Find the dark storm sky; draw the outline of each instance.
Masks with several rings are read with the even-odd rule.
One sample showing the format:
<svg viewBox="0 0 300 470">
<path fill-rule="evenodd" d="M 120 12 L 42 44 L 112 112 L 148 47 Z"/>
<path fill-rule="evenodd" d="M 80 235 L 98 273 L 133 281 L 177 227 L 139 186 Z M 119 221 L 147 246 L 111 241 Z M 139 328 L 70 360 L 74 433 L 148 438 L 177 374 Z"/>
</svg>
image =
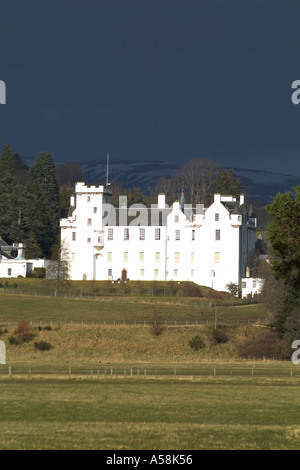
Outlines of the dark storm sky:
<svg viewBox="0 0 300 470">
<path fill-rule="evenodd" d="M 191 158 L 206 157 L 214 159 L 222 166 L 267 169 L 300 176 L 300 105 L 296 106 L 291 103 L 291 83 L 300 78 L 300 1 L 284 0 L 25 0 L 0 0 L 0 79 L 6 82 L 8 104 L 0 106 L 0 146 L 8 142 L 16 153 L 35 158 L 42 149 L 53 153 L 57 162 L 105 159 L 108 151 L 114 160 L 160 160 L 180 164 Z"/>
</svg>

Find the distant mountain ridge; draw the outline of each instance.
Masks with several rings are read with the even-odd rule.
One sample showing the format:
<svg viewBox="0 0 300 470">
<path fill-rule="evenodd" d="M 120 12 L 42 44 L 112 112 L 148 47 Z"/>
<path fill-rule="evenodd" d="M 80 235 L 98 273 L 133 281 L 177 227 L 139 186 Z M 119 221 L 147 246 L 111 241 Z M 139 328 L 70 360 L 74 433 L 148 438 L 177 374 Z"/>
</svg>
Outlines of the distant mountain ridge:
<svg viewBox="0 0 300 470">
<path fill-rule="evenodd" d="M 151 186 L 154 186 L 158 177 L 171 177 L 181 166 L 159 161 L 155 162 L 151 161 L 144 161 L 126 160 L 124 161 L 112 161 L 109 165 L 109 182 L 120 181 L 124 187 L 131 187 L 138 186 L 143 191 L 147 192 Z M 294 187 L 300 185 L 300 177 L 279 173 L 269 171 L 239 168 L 233 168 L 236 174 L 244 183 L 245 190 L 250 196 L 253 201 L 258 201 L 264 205 L 270 203 L 278 192 L 285 193 L 283 192 L 292 191 Z M 100 161 L 78 162 L 84 174 L 86 184 L 105 183 L 107 167 L 106 161 Z M 230 169 L 231 167 L 225 168 Z"/>
<path fill-rule="evenodd" d="M 180 169 L 180 165 L 159 161 L 117 160 L 111 160 L 109 164 L 109 170 L 108 177 L 110 183 L 118 181 L 126 188 L 140 187 L 142 192 L 148 192 L 150 187 L 154 186 L 157 179 L 161 177 L 172 177 L 174 173 Z M 285 193 L 283 192 L 292 191 L 294 187 L 300 185 L 300 177 L 286 174 L 263 170 L 227 167 L 226 169 L 232 168 L 236 174 L 244 183 L 245 191 L 251 198 L 254 202 L 258 202 L 264 205 L 271 203 L 278 192 Z M 75 162 L 82 168 L 86 184 L 103 184 L 106 182 L 107 170 L 107 165 L 106 158 L 102 160 L 81 161 Z M 25 159 L 30 166 L 33 162 L 32 159 Z"/>
</svg>

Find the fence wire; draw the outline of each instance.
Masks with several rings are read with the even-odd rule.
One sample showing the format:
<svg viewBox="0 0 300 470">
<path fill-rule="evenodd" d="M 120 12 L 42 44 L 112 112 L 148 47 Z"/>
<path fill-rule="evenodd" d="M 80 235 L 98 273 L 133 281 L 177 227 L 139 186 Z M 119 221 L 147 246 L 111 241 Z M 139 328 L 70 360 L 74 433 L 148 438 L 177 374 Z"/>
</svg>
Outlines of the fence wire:
<svg viewBox="0 0 300 470">
<path fill-rule="evenodd" d="M 0 376 L 4 377 L 17 378 L 21 377 L 24 378 L 54 377 L 69 378 L 103 378 L 107 379 L 118 378 L 142 377 L 157 378 L 191 378 L 189 379 L 214 377 L 225 378 L 296 378 L 300 378 L 300 370 L 296 368 L 295 369 L 281 368 L 232 368 L 210 367 L 196 368 L 158 367 L 152 366 L 148 367 L 122 367 L 118 366 L 114 367 L 60 367 L 52 368 L 9 366 L 0 366 Z"/>
</svg>

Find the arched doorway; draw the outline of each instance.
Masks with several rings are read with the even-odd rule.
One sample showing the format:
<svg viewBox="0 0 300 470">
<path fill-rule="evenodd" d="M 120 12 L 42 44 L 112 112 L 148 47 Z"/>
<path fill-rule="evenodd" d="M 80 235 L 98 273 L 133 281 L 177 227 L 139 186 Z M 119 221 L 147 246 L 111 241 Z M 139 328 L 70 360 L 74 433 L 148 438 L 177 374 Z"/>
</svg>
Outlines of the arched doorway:
<svg viewBox="0 0 300 470">
<path fill-rule="evenodd" d="M 126 280 L 127 282 L 127 270 L 125 269 L 123 269 L 121 273 L 121 280 L 125 282 Z"/>
</svg>

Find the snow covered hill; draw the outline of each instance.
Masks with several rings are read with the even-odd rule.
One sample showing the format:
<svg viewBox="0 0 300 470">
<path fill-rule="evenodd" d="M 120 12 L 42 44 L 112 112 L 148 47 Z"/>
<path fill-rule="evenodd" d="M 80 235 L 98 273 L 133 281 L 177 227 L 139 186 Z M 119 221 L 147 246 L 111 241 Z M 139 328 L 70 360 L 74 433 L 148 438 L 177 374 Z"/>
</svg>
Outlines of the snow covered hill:
<svg viewBox="0 0 300 470">
<path fill-rule="evenodd" d="M 159 161 L 147 161 L 125 160 L 123 161 L 111 161 L 109 165 L 109 182 L 120 181 L 124 187 L 140 187 L 142 191 L 146 191 L 155 184 L 156 179 L 163 176 L 168 177 L 172 176 L 180 167 L 175 164 L 171 164 Z M 271 202 L 274 196 L 279 192 L 284 192 L 289 191 L 300 184 L 300 177 L 267 171 L 241 168 L 233 168 L 237 176 L 243 181 L 246 191 L 254 201 L 258 201 L 264 205 Z M 107 169 L 106 160 L 98 161 L 78 162 L 84 173 L 85 177 L 85 182 L 89 184 L 98 184 L 106 182 L 106 171 Z"/>
<path fill-rule="evenodd" d="M 160 177 L 170 177 L 179 169 L 179 165 L 158 161 L 121 160 L 121 161 L 111 160 L 109 164 L 109 183 L 120 181 L 125 188 L 141 187 L 142 192 L 148 192 L 150 187 L 154 186 L 156 180 Z M 252 201 L 264 205 L 271 202 L 278 192 L 282 193 L 293 190 L 293 187 L 300 185 L 300 177 L 296 175 L 291 175 L 262 170 L 239 168 L 233 168 L 237 176 L 243 181 L 246 193 L 251 197 Z M 81 161 L 77 162 L 81 168 L 84 174 L 85 183 L 90 184 L 102 184 L 106 182 L 107 161 L 105 159 L 101 160 Z M 33 158 L 24 158 L 28 165 L 31 166 L 33 162 Z"/>
</svg>

